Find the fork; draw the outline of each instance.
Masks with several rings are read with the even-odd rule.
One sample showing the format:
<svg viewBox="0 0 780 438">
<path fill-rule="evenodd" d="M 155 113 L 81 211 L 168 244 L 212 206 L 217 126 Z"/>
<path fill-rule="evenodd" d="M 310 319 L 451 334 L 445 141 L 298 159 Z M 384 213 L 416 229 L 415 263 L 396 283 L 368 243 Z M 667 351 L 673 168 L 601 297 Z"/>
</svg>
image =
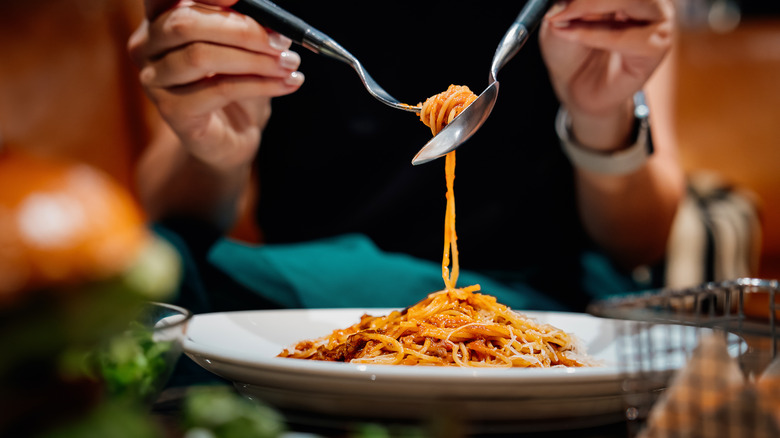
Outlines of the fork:
<svg viewBox="0 0 780 438">
<path fill-rule="evenodd" d="M 311 26 L 301 19 L 268 0 L 241 0 L 233 6 L 233 10 L 249 16 L 263 26 L 274 30 L 313 52 L 347 63 L 357 72 L 364 86 L 371 95 L 383 103 L 397 109 L 413 112 L 420 112 L 422 107 L 409 105 L 401 102 L 384 90 L 369 74 L 358 59 L 327 35 Z"/>
</svg>

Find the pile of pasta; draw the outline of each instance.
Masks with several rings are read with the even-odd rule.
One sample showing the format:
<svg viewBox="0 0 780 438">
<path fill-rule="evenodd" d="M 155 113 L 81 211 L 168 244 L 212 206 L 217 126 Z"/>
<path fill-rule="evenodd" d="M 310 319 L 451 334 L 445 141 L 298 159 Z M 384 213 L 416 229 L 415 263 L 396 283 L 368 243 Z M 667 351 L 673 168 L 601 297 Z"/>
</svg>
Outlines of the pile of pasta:
<svg viewBox="0 0 780 438">
<path fill-rule="evenodd" d="M 495 297 L 474 292 L 478 285 L 466 288 L 438 291 L 411 307 L 382 316 L 363 315 L 359 322 L 347 328 L 333 331 L 330 335 L 313 340 L 299 342 L 291 349 L 285 349 L 279 357 L 372 364 L 419 365 L 475 367 L 551 367 L 555 366 L 578 367 L 585 365 L 574 339 L 567 333 L 550 325 L 540 324 L 497 302 Z"/>
<path fill-rule="evenodd" d="M 416 304 L 401 311 L 394 311 L 384 317 L 364 314 L 359 322 L 347 328 L 334 330 L 331 334 L 317 339 L 302 341 L 280 353 L 279 357 L 356 363 L 479 367 L 552 367 L 556 366 L 577 367 L 584 366 L 584 355 L 571 335 L 553 326 L 539 323 L 510 309 L 491 296 L 478 293 L 480 286 L 476 285 L 460 288 L 456 286 L 459 271 L 455 214 L 454 182 L 455 172 L 455 150 L 445 156 L 445 174 L 447 186 L 442 271 L 445 288 L 428 296 Z M 420 119 L 436 134 L 477 98 L 467 87 L 451 85 L 447 90 L 426 100 L 421 106 Z"/>
</svg>

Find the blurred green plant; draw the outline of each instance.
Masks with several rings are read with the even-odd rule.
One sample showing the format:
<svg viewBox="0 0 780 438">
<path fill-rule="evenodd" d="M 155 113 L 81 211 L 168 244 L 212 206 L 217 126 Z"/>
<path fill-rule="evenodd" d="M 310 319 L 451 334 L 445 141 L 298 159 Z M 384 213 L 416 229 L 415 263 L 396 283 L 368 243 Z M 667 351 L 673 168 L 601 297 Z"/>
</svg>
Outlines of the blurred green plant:
<svg viewBox="0 0 780 438">
<path fill-rule="evenodd" d="M 96 371 L 96 375 L 104 384 L 109 397 L 114 398 L 126 398 L 144 404 L 151 403 L 166 382 L 174 365 L 168 356 L 172 351 L 172 341 L 154 340 L 152 330 L 132 320 L 128 329 L 112 338 L 103 346 L 93 351 L 89 359 Z"/>
<path fill-rule="evenodd" d="M 216 438 L 278 438 L 285 430 L 285 424 L 281 415 L 274 409 L 262 403 L 247 399 L 235 393 L 229 386 L 208 386 L 194 387 L 189 390 L 183 405 L 183 412 L 182 425 L 188 436 L 198 436 Z"/>
<path fill-rule="evenodd" d="M 161 426 L 151 420 L 147 411 L 139 408 L 138 406 L 115 400 L 108 400 L 98 405 L 85 416 L 66 423 L 54 429 L 45 432 L 38 438 L 163 438 L 165 434 Z"/>
</svg>

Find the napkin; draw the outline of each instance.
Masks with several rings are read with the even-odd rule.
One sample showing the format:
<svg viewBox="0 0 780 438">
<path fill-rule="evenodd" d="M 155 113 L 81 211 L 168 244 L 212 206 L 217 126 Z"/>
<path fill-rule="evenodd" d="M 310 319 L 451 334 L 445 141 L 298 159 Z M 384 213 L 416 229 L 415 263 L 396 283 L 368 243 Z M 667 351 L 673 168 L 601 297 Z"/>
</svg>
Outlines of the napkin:
<svg viewBox="0 0 780 438">
<path fill-rule="evenodd" d="M 419 259 L 404 254 L 381 251 L 366 235 L 348 234 L 309 242 L 284 244 L 249 245 L 229 239 L 219 239 L 210 251 L 207 259 L 212 265 L 244 287 L 282 307 L 299 308 L 379 307 L 404 307 L 412 305 L 444 287 L 441 264 Z M 516 309 L 561 309 L 559 305 L 537 291 L 519 284 L 510 286 L 477 272 L 461 271 L 457 284 L 461 287 L 479 283 L 482 293 L 495 296 L 499 302 Z"/>
</svg>

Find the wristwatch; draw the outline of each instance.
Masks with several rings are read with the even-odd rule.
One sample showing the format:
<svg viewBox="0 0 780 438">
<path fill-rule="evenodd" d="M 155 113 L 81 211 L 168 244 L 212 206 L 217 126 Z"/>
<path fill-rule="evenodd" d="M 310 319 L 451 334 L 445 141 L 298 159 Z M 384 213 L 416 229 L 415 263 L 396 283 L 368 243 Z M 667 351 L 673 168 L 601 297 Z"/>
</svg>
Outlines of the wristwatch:
<svg viewBox="0 0 780 438">
<path fill-rule="evenodd" d="M 649 123 L 649 108 L 645 100 L 644 93 L 640 91 L 634 95 L 634 114 L 635 122 L 632 136 L 633 140 L 632 144 L 626 148 L 611 152 L 603 152 L 595 151 L 579 144 L 573 138 L 571 134 L 571 119 L 565 107 L 561 106 L 555 119 L 555 128 L 561 144 L 562 150 L 574 166 L 597 173 L 615 175 L 623 175 L 631 173 L 639 169 L 653 153 L 653 146 Z"/>
</svg>

